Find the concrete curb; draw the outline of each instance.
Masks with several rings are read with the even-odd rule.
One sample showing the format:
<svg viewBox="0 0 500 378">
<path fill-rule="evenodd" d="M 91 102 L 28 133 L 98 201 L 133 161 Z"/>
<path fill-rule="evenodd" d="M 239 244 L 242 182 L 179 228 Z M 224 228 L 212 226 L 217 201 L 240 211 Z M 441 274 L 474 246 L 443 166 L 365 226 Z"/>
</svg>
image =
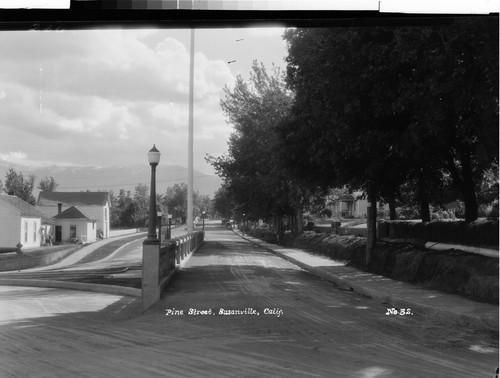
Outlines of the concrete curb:
<svg viewBox="0 0 500 378">
<path fill-rule="evenodd" d="M 344 288 L 348 288 L 355 292 L 369 297 L 377 301 L 399 308 L 410 308 L 416 312 L 437 318 L 446 321 L 451 321 L 457 324 L 471 326 L 475 328 L 493 330 L 497 332 L 499 329 L 498 318 L 494 317 L 480 316 L 452 311 L 423 304 L 408 300 L 389 293 L 374 290 L 351 281 L 323 271 L 322 270 L 304 263 L 278 251 L 276 247 L 268 243 L 252 239 L 235 232 L 239 236 L 257 246 L 275 254 L 307 271 L 316 276 Z"/>
<path fill-rule="evenodd" d="M 139 289 L 129 287 L 113 285 L 94 284 L 88 283 L 75 282 L 46 280 L 37 280 L 25 279 L 21 280 L 17 279 L 2 279 L 0 281 L 0 285 L 7 286 L 16 286 L 39 287 L 54 288 L 87 291 L 117 295 L 141 297 L 141 290 Z"/>
</svg>

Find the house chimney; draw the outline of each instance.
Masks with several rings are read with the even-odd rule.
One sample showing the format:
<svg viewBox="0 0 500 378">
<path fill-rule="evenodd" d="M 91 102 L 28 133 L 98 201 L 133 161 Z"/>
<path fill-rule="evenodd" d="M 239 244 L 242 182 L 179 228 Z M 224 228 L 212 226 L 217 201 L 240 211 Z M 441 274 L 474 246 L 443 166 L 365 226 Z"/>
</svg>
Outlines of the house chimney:
<svg viewBox="0 0 500 378">
<path fill-rule="evenodd" d="M 60 203 L 58 203 L 58 214 L 61 213 L 62 209 L 62 204 Z"/>
</svg>

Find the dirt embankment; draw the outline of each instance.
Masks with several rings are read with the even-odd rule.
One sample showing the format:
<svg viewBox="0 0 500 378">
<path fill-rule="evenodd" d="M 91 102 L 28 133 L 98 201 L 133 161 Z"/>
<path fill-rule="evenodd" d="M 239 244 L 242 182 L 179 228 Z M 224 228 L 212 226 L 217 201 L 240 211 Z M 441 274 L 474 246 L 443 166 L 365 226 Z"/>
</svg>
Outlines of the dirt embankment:
<svg viewBox="0 0 500 378">
<path fill-rule="evenodd" d="M 305 232 L 297 237 L 290 234 L 285 236 L 285 247 L 299 248 L 314 253 L 325 255 L 333 259 L 346 261 L 348 265 L 397 280 L 420 285 L 430 288 L 464 296 L 474 300 L 495 304 L 499 304 L 499 259 L 486 257 L 456 250 L 439 251 L 422 249 L 408 244 L 400 244 L 379 242 L 373 255 L 372 261 L 369 267 L 365 267 L 365 254 L 366 238 L 361 237 L 330 234 L 320 234 L 312 232 Z"/>
</svg>

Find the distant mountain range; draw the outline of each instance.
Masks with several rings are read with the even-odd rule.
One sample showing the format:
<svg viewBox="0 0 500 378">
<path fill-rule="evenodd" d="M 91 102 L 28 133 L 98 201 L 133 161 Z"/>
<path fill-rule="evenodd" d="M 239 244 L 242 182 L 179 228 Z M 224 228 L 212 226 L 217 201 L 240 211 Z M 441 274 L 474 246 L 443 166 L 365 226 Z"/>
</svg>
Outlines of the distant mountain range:
<svg viewBox="0 0 500 378">
<path fill-rule="evenodd" d="M 53 177 L 58 184 L 57 191 L 69 192 L 74 191 L 112 191 L 116 196 L 122 188 L 133 193 L 136 185 L 143 184 L 150 186 L 151 170 L 148 165 L 138 165 L 103 167 L 85 166 L 50 166 L 33 168 L 0 160 L 0 180 L 5 183 L 5 176 L 10 168 L 22 173 L 25 177 L 35 174 L 35 185 L 34 194 L 36 199 L 39 191 L 36 187 L 42 178 Z M 188 169 L 180 166 L 158 165 L 156 179 L 157 179 L 156 190 L 158 194 L 165 193 L 168 187 L 173 187 L 175 183 L 188 182 Z M 219 177 L 193 171 L 193 185 L 195 191 L 213 198 L 214 194 L 223 182 Z"/>
</svg>

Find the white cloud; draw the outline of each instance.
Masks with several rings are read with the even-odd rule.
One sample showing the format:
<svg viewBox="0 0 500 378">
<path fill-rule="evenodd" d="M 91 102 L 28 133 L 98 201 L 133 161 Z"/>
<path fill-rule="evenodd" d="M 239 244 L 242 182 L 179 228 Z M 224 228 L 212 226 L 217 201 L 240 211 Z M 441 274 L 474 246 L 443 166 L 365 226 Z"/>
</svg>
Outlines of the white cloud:
<svg viewBox="0 0 500 378">
<path fill-rule="evenodd" d="M 170 103 L 166 104 L 161 103 L 153 106 L 151 110 L 151 115 L 156 121 L 163 122 L 167 122 L 175 126 L 179 126 L 180 118 L 175 106 L 171 101 Z"/>
<path fill-rule="evenodd" d="M 0 155 L 6 160 L 23 159 L 28 162 L 28 155 L 13 154 L 7 151 L 29 151 L 30 162 L 72 162 L 76 165 L 103 165 L 135 163 L 155 143 L 164 150 L 170 164 L 187 165 L 187 145 L 189 70 L 189 31 L 149 30 L 130 30 L 96 30 L 53 32 L 0 32 L 0 81 L 2 85 L 0 92 Z M 195 59 L 195 100 L 194 109 L 196 154 L 204 156 L 205 151 L 218 156 L 226 150 L 226 141 L 231 129 L 226 123 L 219 104 L 225 85 L 232 86 L 235 81 L 234 67 L 227 64 L 227 57 L 235 56 L 239 63 L 244 61 L 242 56 L 245 46 L 228 42 L 222 46 L 214 36 L 228 38 L 227 31 L 209 31 L 198 32 Z M 263 28 L 241 32 L 247 42 L 253 36 L 275 38 L 279 44 L 283 28 Z M 258 49 L 259 54 L 266 54 L 263 48 Z"/>
<path fill-rule="evenodd" d="M 25 160 L 27 156 L 27 154 L 21 151 L 17 151 L 15 152 L 10 152 L 6 154 L 0 154 L 0 159 L 10 161 L 19 163 Z"/>
</svg>

